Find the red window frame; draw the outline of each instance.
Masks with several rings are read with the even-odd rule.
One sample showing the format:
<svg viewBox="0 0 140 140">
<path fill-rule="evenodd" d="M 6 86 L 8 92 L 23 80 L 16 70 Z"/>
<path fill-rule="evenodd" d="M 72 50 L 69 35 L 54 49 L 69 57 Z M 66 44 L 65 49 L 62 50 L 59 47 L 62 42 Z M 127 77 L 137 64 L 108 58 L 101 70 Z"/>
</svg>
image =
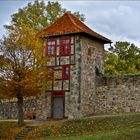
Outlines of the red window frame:
<svg viewBox="0 0 140 140">
<path fill-rule="evenodd" d="M 59 97 L 57 96 L 62 97 L 64 96 L 64 91 L 53 91 L 52 94 L 53 97 Z"/>
<path fill-rule="evenodd" d="M 63 38 L 61 39 L 60 40 L 60 54 L 61 56 L 65 56 L 70 55 L 70 52 L 71 42 L 70 38 Z M 66 48 L 67 46 L 67 50 Z M 65 41 L 65 42 L 64 43 L 64 41 Z M 69 42 L 66 42 L 67 41 Z"/>
<path fill-rule="evenodd" d="M 66 80 L 70 79 L 70 65 L 66 65 L 62 66 L 62 79 Z M 66 70 L 67 70 L 67 71 L 66 72 Z"/>
<path fill-rule="evenodd" d="M 56 54 L 56 40 L 47 40 L 46 43 L 46 55 L 49 56 L 55 56 Z M 49 48 L 51 48 L 52 49 L 53 47 L 53 52 L 49 53 Z M 50 45 L 48 44 L 50 41 L 51 44 Z M 54 42 L 54 44 L 51 43 Z M 51 51 L 52 51 L 52 50 L 51 49 Z"/>
</svg>

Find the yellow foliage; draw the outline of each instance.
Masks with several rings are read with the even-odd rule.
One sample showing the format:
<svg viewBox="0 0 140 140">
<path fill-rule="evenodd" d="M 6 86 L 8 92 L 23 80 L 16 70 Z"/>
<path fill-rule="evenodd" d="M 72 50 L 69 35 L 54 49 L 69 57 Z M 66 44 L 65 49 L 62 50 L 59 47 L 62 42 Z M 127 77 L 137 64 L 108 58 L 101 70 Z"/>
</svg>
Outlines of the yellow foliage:
<svg viewBox="0 0 140 140">
<path fill-rule="evenodd" d="M 32 28 L 28 26 L 22 25 L 22 28 L 16 28 L 12 34 L 4 40 L 5 44 L 4 43 L 5 50 L 4 54 L 5 60 L 9 60 L 3 64 L 3 69 L 4 67 L 5 71 L 3 78 L 3 82 L 0 85 L 0 91 L 1 95 L 8 97 L 6 98 L 11 98 L 16 97 L 19 95 L 24 97 L 33 96 L 41 93 L 46 88 L 44 83 L 46 82 L 46 77 L 45 73 L 47 69 L 46 70 L 45 64 L 47 60 L 44 56 L 43 46 L 42 45 L 42 41 L 38 38 L 36 36 L 37 31 L 36 31 Z"/>
</svg>

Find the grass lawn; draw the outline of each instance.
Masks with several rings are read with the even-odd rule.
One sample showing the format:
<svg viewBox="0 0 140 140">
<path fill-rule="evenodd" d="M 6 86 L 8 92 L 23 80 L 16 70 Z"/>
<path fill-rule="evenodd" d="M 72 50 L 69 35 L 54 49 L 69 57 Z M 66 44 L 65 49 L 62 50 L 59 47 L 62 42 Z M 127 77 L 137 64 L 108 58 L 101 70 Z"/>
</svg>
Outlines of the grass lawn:
<svg viewBox="0 0 140 140">
<path fill-rule="evenodd" d="M 104 133 L 104 131 L 96 133 L 97 134 L 84 134 L 72 136 L 64 137 L 49 137 L 45 139 L 45 138 L 40 139 L 43 140 L 140 140 L 140 127 L 139 127 L 132 129 L 117 130 L 107 131 L 109 132 L 105 131 Z"/>
<path fill-rule="evenodd" d="M 138 114 L 132 114 L 122 115 L 103 117 L 94 117 L 77 120 L 54 121 L 49 121 L 47 122 L 35 129 L 27 135 L 26 139 L 28 140 L 32 139 L 37 140 L 140 140 L 140 113 L 136 113 Z"/>
</svg>

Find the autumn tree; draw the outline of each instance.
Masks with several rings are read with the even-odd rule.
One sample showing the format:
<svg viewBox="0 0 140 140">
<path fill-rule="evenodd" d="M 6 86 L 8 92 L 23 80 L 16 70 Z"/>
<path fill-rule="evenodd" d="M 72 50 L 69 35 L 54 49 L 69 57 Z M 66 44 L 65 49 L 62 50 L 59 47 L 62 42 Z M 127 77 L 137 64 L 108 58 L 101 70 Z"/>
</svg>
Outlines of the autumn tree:
<svg viewBox="0 0 140 140">
<path fill-rule="evenodd" d="M 4 38 L 0 43 L 2 57 L 2 61 L 0 63 L 0 73 L 1 73 L 0 77 L 2 82 L 0 84 L 0 93 L 1 95 L 6 97 L 7 98 L 17 98 L 18 116 L 18 123 L 20 126 L 23 125 L 23 98 L 26 97 L 32 96 L 41 93 L 43 85 L 43 77 L 42 73 L 43 69 L 43 53 L 41 50 L 41 46 L 39 50 L 38 48 L 39 42 L 37 42 L 37 40 L 32 41 L 31 43 L 26 40 L 25 41 L 24 35 L 19 37 L 20 33 L 18 34 L 11 34 L 7 37 Z M 33 39 L 30 34 L 29 39 Z M 25 43 L 21 42 L 21 37 Z"/>
<path fill-rule="evenodd" d="M 1 73 L 0 77 L 2 81 L 0 85 L 0 94 L 8 98 L 17 98 L 18 116 L 18 123 L 20 126 L 23 125 L 24 120 L 23 117 L 23 98 L 36 95 L 42 92 L 44 88 L 44 65 L 47 60 L 46 59 L 43 54 L 43 46 L 40 44 L 44 44 L 37 38 L 36 39 L 36 34 L 42 29 L 47 27 L 55 21 L 67 11 L 66 9 L 62 8 L 58 2 L 50 2 L 46 5 L 43 1 L 35 1 L 34 3 L 30 3 L 25 7 L 21 9 L 16 13 L 11 16 L 11 21 L 10 25 L 5 25 L 8 35 L 1 40 L 0 45 L 1 50 L 0 54 L 2 54 L 0 68 L 0 73 Z M 84 15 L 77 12 L 73 12 L 79 19 L 83 21 L 85 20 Z"/>
<path fill-rule="evenodd" d="M 19 9 L 18 13 L 16 13 L 11 16 L 12 18 L 11 24 L 9 25 L 5 25 L 5 27 L 9 32 L 14 31 L 14 28 L 18 28 L 17 27 L 21 28 L 23 24 L 35 30 L 36 31 L 42 30 L 43 28 L 47 28 L 48 26 L 54 22 L 59 18 L 66 12 L 69 11 L 64 8 L 62 8 L 61 4 L 60 4 L 57 2 L 51 2 L 49 1 L 47 5 L 43 1 L 39 2 L 40 1 L 36 1 L 33 3 L 27 3 L 29 4 L 25 7 L 21 9 Z M 80 12 L 79 11 L 72 13 L 70 10 L 69 12 L 73 14 L 82 21 L 86 20 L 84 14 L 80 14 Z"/>
<path fill-rule="evenodd" d="M 105 73 L 109 75 L 113 75 L 130 74 L 140 74 L 140 48 L 139 48 L 132 43 L 126 42 L 128 41 L 122 42 L 118 41 L 120 42 L 116 42 L 112 47 L 111 45 L 106 53 L 105 60 Z"/>
</svg>

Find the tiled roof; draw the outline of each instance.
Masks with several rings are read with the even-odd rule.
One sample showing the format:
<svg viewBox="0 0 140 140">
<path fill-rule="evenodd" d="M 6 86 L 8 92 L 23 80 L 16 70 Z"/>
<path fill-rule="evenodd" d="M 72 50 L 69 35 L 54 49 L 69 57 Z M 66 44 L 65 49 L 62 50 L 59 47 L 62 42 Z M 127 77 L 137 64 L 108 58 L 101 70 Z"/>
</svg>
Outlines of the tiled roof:
<svg viewBox="0 0 140 140">
<path fill-rule="evenodd" d="M 96 38 L 100 39 L 105 42 L 107 43 L 111 42 L 111 40 L 99 34 L 92 30 L 83 23 L 73 15 L 67 12 L 68 13 L 66 13 L 60 18 L 55 22 L 47 28 L 39 32 L 38 35 L 40 37 L 52 36 L 65 34 L 76 33 L 85 33 L 90 35 Z"/>
</svg>

